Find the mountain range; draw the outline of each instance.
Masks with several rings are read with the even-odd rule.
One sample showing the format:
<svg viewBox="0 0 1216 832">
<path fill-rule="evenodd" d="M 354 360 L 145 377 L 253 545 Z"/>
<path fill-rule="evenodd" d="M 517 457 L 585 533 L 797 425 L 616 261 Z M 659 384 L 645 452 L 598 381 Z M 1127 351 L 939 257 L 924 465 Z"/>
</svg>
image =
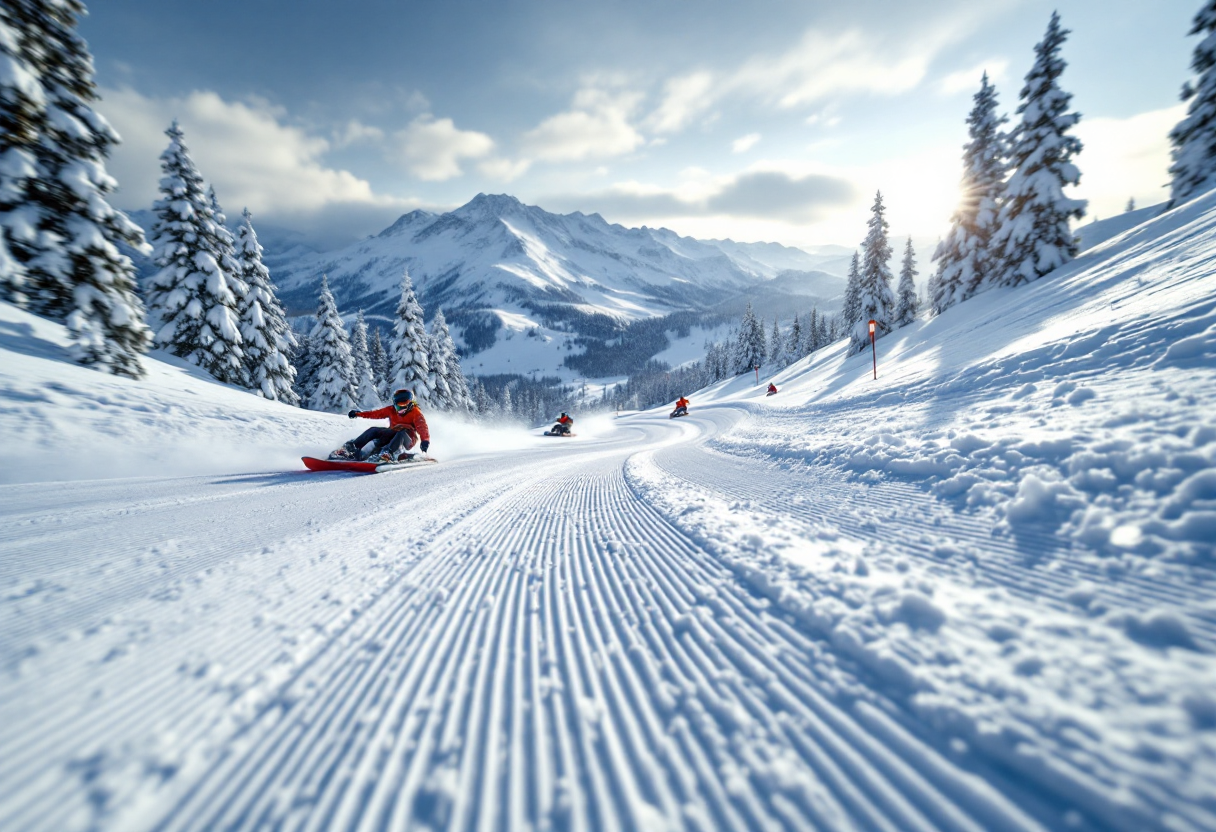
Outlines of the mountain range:
<svg viewBox="0 0 1216 832">
<path fill-rule="evenodd" d="M 663 228 L 631 228 L 609 223 L 597 214 L 554 214 L 507 195 L 480 195 L 447 214 L 413 210 L 377 234 L 337 250 L 315 251 L 300 237 L 282 229 L 258 229 L 266 263 L 290 316 L 312 316 L 324 274 L 344 315 L 362 309 L 370 325 L 388 329 L 398 299 L 402 275 L 407 269 L 428 317 L 442 307 L 465 361 L 476 355 L 472 373 L 532 373 L 562 377 L 581 376 L 563 365 L 566 358 L 628 337 L 631 326 L 666 316 L 678 316 L 671 328 L 692 337 L 689 325 L 711 327 L 737 314 L 749 300 L 765 318 L 837 306 L 851 252 L 831 245 L 813 253 L 775 243 L 740 243 L 730 240 L 696 240 Z M 132 217 L 149 229 L 153 219 L 151 212 L 136 212 Z"/>
</svg>

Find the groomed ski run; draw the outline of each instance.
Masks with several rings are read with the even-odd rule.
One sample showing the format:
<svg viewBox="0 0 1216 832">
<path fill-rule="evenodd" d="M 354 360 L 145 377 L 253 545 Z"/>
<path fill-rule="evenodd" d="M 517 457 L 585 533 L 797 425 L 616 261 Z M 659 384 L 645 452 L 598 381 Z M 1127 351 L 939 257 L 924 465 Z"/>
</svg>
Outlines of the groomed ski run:
<svg viewBox="0 0 1216 832">
<path fill-rule="evenodd" d="M 780 398 L 745 376 L 690 395 L 689 418 L 668 420 L 669 409 L 581 420 L 578 439 L 553 444 L 532 432 L 463 448 L 456 422 L 433 421 L 440 463 L 393 477 L 307 474 L 295 463 L 221 474 L 150 448 L 163 465 L 125 478 L 76 479 L 19 450 L 0 498 L 0 830 L 891 830 L 1216 830 L 1216 558 L 1216 279 L 1210 273 L 1216 215 L 1210 196 L 1124 233 L 1030 288 L 988 294 L 880 341 L 879 382 L 870 380 L 870 357 L 824 350 L 776 375 Z M 60 363 L 56 335 L 24 313 L 5 308 L 4 427 L 17 448 L 72 401 L 97 400 L 108 429 L 88 435 L 101 457 L 143 418 L 249 441 L 250 456 L 264 461 L 268 442 L 318 454 L 342 441 L 347 420 L 261 403 L 236 420 L 217 415 L 250 398 L 166 364 L 144 387 Z"/>
</svg>

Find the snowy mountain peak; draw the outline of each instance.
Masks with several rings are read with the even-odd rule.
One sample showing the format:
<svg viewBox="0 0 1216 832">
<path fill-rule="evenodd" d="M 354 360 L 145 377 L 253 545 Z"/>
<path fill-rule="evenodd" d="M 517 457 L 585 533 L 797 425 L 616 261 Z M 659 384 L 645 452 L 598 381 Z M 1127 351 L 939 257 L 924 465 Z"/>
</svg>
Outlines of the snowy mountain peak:
<svg viewBox="0 0 1216 832">
<path fill-rule="evenodd" d="M 468 202 L 451 213 L 465 219 L 471 219 L 485 217 L 499 217 L 509 214 L 513 214 L 531 207 L 525 205 L 515 197 L 505 194 L 488 195 L 484 193 L 480 193 Z"/>
<path fill-rule="evenodd" d="M 401 216 L 390 226 L 378 233 L 375 237 L 392 237 L 414 232 L 434 221 L 438 215 L 421 209 L 417 209 Z"/>
</svg>

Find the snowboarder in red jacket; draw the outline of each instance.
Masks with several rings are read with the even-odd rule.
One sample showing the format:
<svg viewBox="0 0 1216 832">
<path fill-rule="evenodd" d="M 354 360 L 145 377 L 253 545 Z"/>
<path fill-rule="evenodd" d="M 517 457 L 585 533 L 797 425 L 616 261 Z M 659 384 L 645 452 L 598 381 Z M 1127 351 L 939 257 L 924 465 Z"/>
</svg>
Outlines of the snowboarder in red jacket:
<svg viewBox="0 0 1216 832">
<path fill-rule="evenodd" d="M 348 418 L 389 419 L 389 427 L 371 427 L 354 440 L 348 441 L 331 456 L 337 458 L 372 461 L 377 463 L 396 462 L 400 453 L 410 448 L 420 439 L 419 450 L 425 454 L 429 450 L 430 440 L 428 425 L 415 400 L 411 390 L 401 389 L 394 392 L 392 405 L 369 411 L 350 410 Z M 376 442 L 371 452 L 365 459 L 362 454 L 362 448 L 371 441 Z"/>
<path fill-rule="evenodd" d="M 771 381 L 768 386 L 767 395 L 772 395 L 778 393 L 778 389 Z"/>
<path fill-rule="evenodd" d="M 566 435 L 570 434 L 574 420 L 566 412 L 562 412 L 550 432 L 556 435 Z"/>
</svg>

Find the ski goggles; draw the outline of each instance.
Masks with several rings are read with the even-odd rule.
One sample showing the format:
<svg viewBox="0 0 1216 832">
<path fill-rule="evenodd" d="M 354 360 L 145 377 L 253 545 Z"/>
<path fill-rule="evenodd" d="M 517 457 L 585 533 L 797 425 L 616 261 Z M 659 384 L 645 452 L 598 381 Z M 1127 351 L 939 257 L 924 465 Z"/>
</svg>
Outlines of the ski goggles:
<svg viewBox="0 0 1216 832">
<path fill-rule="evenodd" d="M 414 402 L 410 401 L 411 402 L 394 403 L 393 407 L 399 412 L 405 412 L 414 406 Z"/>
</svg>

